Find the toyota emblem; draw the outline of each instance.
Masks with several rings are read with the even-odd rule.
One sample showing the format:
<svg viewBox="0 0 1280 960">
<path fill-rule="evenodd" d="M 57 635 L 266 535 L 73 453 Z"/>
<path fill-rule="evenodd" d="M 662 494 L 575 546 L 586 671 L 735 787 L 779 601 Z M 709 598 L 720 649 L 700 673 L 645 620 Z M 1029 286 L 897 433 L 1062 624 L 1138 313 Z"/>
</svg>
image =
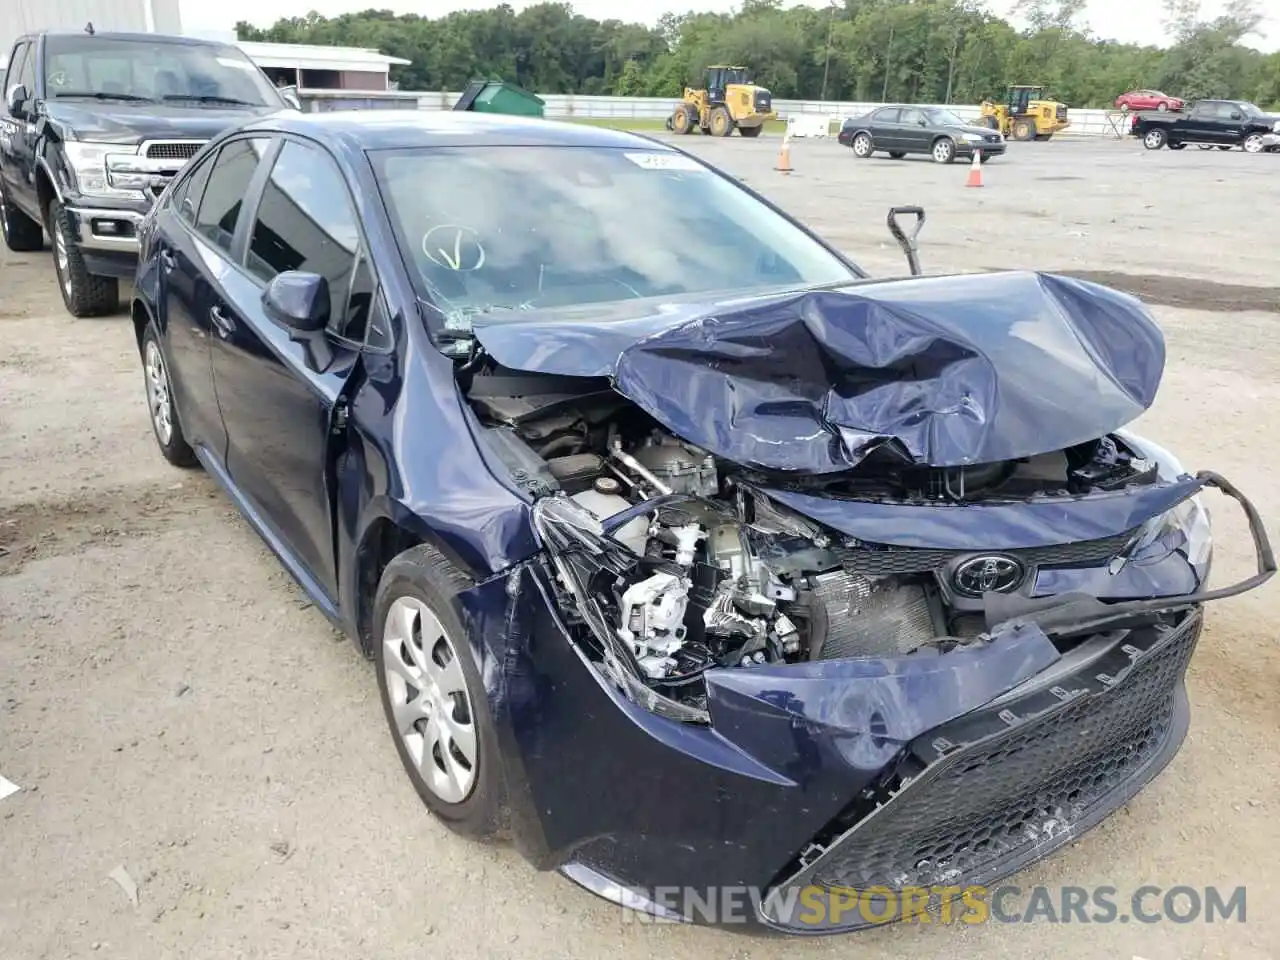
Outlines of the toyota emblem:
<svg viewBox="0 0 1280 960">
<path fill-rule="evenodd" d="M 956 592 L 976 598 L 988 592 L 1009 593 L 1016 589 L 1023 581 L 1024 571 L 1022 564 L 1012 557 L 999 555 L 984 555 L 967 559 L 955 568 L 952 579 Z"/>
</svg>

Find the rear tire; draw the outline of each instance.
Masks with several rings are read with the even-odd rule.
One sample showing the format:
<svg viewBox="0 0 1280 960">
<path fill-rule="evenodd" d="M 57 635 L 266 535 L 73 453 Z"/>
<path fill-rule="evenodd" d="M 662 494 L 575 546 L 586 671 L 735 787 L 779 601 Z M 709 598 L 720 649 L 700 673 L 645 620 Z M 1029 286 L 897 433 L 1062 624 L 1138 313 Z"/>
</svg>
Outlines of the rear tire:
<svg viewBox="0 0 1280 960">
<path fill-rule="evenodd" d="M 866 159 L 870 157 L 874 151 L 874 145 L 871 135 L 865 132 L 859 132 L 853 139 L 851 147 L 855 156 L 860 159 Z"/>
<path fill-rule="evenodd" d="M 503 834 L 508 819 L 504 775 L 495 725 L 465 627 L 456 612 L 455 597 L 472 584 L 432 546 L 420 545 L 395 556 L 383 573 L 376 592 L 372 628 L 380 697 L 398 755 L 418 795 L 432 813 L 455 832 L 476 839 L 488 839 Z"/>
<path fill-rule="evenodd" d="M 26 215 L 9 203 L 2 189 L 0 189 L 0 230 L 3 234 L 5 243 L 8 249 L 15 252 L 33 252 L 41 250 L 43 246 L 43 231 L 39 223 Z"/>
<path fill-rule="evenodd" d="M 1032 122 L 1025 120 L 1020 120 L 1014 123 L 1011 133 L 1014 139 L 1020 141 L 1030 141 L 1035 139 L 1036 135 L 1036 128 Z"/>
<path fill-rule="evenodd" d="M 734 126 L 733 121 L 727 109 L 722 106 L 717 106 L 711 112 L 709 119 L 709 127 L 711 135 L 718 137 L 726 137 L 732 134 Z"/>
<path fill-rule="evenodd" d="M 159 338 L 153 323 L 147 322 L 141 346 L 144 380 L 148 403 L 148 411 L 154 436 L 162 454 L 169 463 L 177 467 L 190 468 L 198 465 L 198 459 L 185 438 L 175 404 L 169 371 L 160 346 Z"/>
<path fill-rule="evenodd" d="M 118 279 L 94 275 L 87 270 L 79 245 L 79 239 L 72 227 L 71 217 L 63 208 L 61 202 L 56 199 L 49 206 L 49 232 L 53 240 L 55 268 L 58 276 L 59 286 L 66 308 L 74 317 L 81 318 L 108 315 L 119 309 Z"/>
<path fill-rule="evenodd" d="M 1147 131 L 1143 136 L 1143 144 L 1146 149 L 1151 150 L 1159 150 L 1167 144 L 1168 140 L 1166 132 L 1160 129 L 1153 129 Z"/>
</svg>

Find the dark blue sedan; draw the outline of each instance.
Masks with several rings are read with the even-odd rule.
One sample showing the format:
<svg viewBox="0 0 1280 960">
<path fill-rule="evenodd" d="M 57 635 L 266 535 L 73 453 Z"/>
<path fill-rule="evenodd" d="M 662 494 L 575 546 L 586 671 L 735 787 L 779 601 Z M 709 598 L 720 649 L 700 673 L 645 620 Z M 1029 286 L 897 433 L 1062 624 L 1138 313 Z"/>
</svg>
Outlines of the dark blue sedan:
<svg viewBox="0 0 1280 960">
<path fill-rule="evenodd" d="M 659 915 L 811 933 L 857 928 L 914 892 L 989 883 L 1047 854 L 1117 809 L 1170 761 L 1188 726 L 1183 676 L 1200 630 L 1202 603 L 1257 586 L 1275 569 L 1265 533 L 1247 500 L 1216 474 L 1189 475 L 1171 454 L 1122 428 L 1152 403 L 1164 365 L 1164 340 L 1137 300 L 1090 283 L 1028 272 L 877 281 L 738 181 L 659 141 L 591 127 L 472 114 L 375 113 L 270 116 L 215 138 L 174 180 L 144 223 L 133 313 L 154 437 L 168 461 L 209 471 L 314 600 L 373 660 L 394 745 L 422 801 L 450 827 L 476 838 L 505 833 L 538 869 L 556 869 L 598 893 Z M 1259 573 L 1233 588 L 1206 589 L 1212 544 L 1201 492 L 1211 486 L 1241 501 L 1258 547 Z M 874 889 L 875 906 L 849 911 L 849 897 Z"/>
</svg>

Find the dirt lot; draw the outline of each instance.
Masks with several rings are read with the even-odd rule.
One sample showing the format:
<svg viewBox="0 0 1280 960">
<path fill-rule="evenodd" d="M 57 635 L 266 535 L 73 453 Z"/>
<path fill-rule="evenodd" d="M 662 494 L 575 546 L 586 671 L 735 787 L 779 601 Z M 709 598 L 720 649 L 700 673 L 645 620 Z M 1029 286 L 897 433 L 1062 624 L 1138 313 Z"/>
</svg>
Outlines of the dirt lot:
<svg viewBox="0 0 1280 960">
<path fill-rule="evenodd" d="M 1118 887 L 1122 898 L 1141 884 L 1248 887 L 1247 923 L 1006 925 L 946 929 L 899 925 L 848 938 L 796 942 L 685 928 L 640 926 L 556 876 L 535 873 L 509 849 L 468 845 L 427 817 L 401 772 L 384 727 L 371 668 L 329 627 L 203 474 L 173 471 L 154 449 L 144 409 L 140 369 L 126 317 L 74 322 L 62 309 L 48 255 L 7 255 L 0 272 L 0 774 L 24 787 L 0 803 L 0 957 L 304 957 L 597 958 L 1018 957 L 1254 960 L 1280 954 L 1280 872 L 1278 587 L 1213 607 L 1190 674 L 1193 731 L 1175 763 L 1127 809 L 1015 883 Z M 1280 247 L 1280 157 L 1197 151 L 1146 153 L 1133 144 L 1021 144 L 986 168 L 984 190 L 964 190 L 965 167 L 854 158 L 831 142 L 796 142 L 791 178 L 772 172 L 778 140 L 686 141 L 842 245 L 876 274 L 904 270 L 884 228 L 885 208 L 899 202 L 928 207 L 921 259 L 929 271 L 1035 268 L 1090 274 L 1151 298 L 1170 343 L 1162 396 L 1139 428 L 1178 450 L 1190 468 L 1213 467 L 1249 491 L 1280 538 L 1280 358 L 1275 256 Z M 1245 573 L 1252 558 L 1238 514 L 1215 500 L 1220 585 Z M 122 864 L 140 886 L 136 909 L 107 874 Z"/>
</svg>

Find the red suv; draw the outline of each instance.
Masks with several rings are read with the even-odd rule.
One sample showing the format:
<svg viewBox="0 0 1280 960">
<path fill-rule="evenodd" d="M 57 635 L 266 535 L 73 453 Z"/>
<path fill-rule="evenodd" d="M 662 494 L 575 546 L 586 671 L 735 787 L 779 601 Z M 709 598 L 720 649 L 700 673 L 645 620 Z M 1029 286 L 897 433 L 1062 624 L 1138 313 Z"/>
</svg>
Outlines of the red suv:
<svg viewBox="0 0 1280 960">
<path fill-rule="evenodd" d="M 1159 91 L 1146 89 L 1128 91 L 1117 97 L 1114 103 L 1115 108 L 1123 111 L 1140 110 L 1178 111 L 1182 110 L 1185 104 L 1184 100 L 1169 96 Z"/>
</svg>

